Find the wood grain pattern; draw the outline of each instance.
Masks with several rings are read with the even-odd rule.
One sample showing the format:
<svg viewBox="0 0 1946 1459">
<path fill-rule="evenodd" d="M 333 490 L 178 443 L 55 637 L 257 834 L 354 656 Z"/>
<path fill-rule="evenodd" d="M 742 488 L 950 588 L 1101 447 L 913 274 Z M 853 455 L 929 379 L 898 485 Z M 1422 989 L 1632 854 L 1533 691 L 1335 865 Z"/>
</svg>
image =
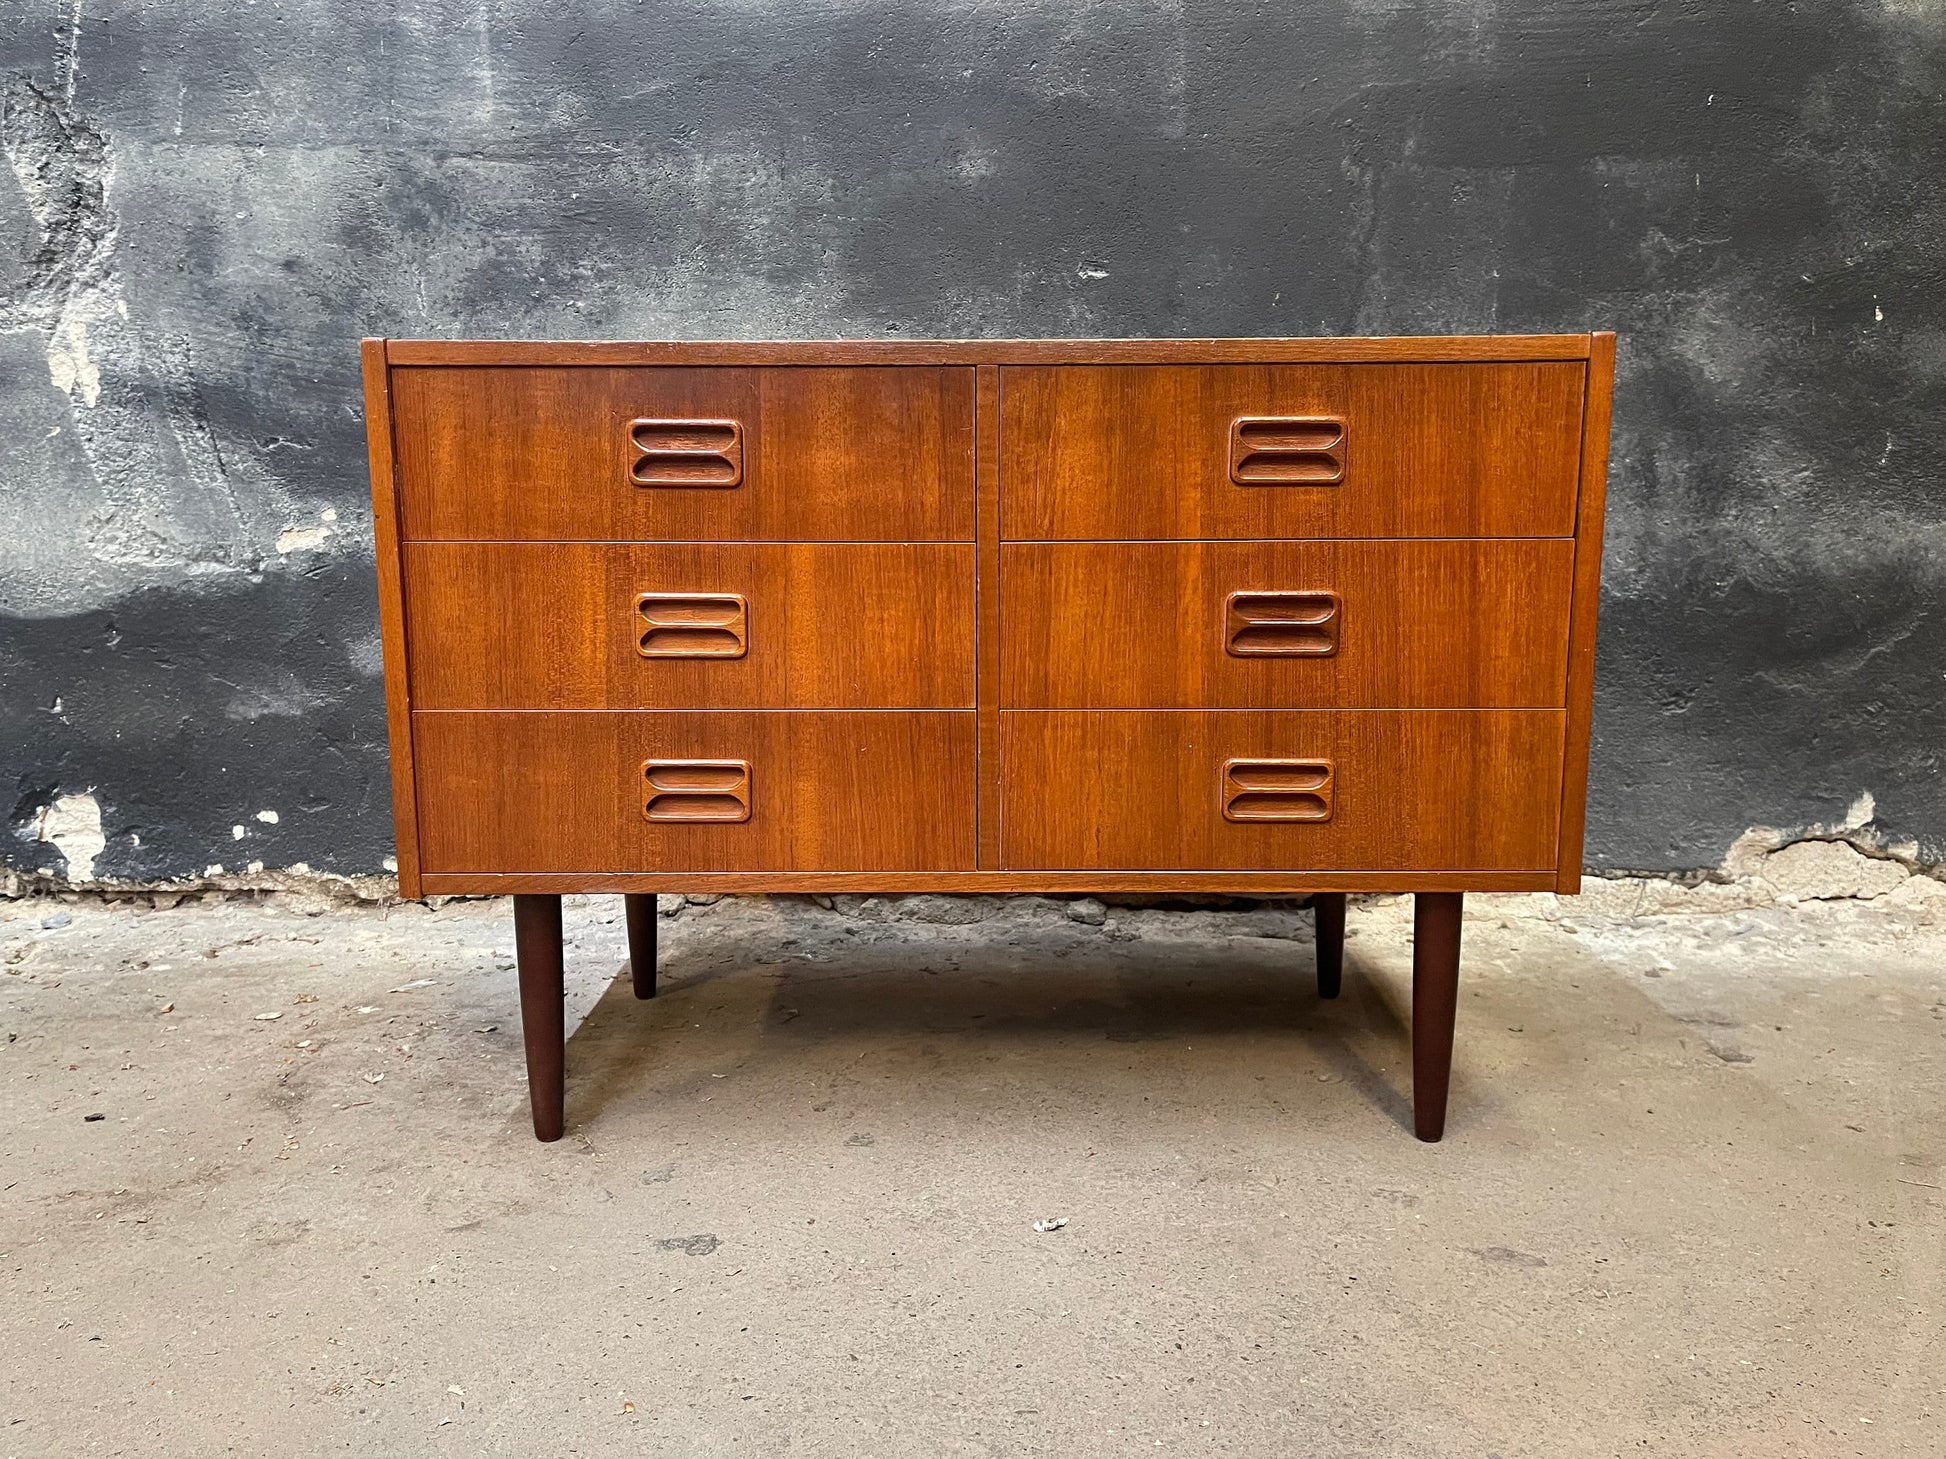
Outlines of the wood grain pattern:
<svg viewBox="0 0 1946 1459">
<path fill-rule="evenodd" d="M 419 878 L 418 821 L 411 729 L 411 708 L 398 505 L 393 474 L 394 450 L 385 341 L 371 337 L 361 341 L 361 363 L 373 513 L 382 656 L 386 702 L 399 895 L 412 900 L 423 894 Z"/>
<path fill-rule="evenodd" d="M 437 873 L 572 873 L 833 870 L 971 870 L 976 862 L 975 716 L 971 711 L 726 712 L 418 712 L 413 716 L 423 807 L 422 867 Z M 645 761 L 664 759 L 748 761 L 751 811 L 748 821 L 683 824 L 647 819 Z"/>
<path fill-rule="evenodd" d="M 1008 711 L 1002 714 L 1006 869 L 1300 869 L 1537 871 L 1555 865 L 1563 712 L 1554 710 L 1368 711 Z M 1219 799 L 1221 766 L 1231 758 L 1327 760 L 1334 768 L 1331 820 L 1313 823 L 1239 823 L 1224 820 Z"/>
<path fill-rule="evenodd" d="M 999 369 L 994 365 L 980 365 L 976 372 L 976 490 L 978 545 L 977 600 L 979 748 L 978 766 L 979 866 L 990 869 L 1001 866 L 1001 764 L 998 715 L 1001 703 L 1002 609 L 999 528 L 1000 501 L 999 454 Z"/>
<path fill-rule="evenodd" d="M 624 544 L 417 542 L 404 547 L 414 703 L 421 709 L 781 708 L 971 708 L 975 701 L 974 547 L 961 544 Z M 643 657 L 636 602 L 644 593 L 741 595 L 746 601 L 743 654 L 724 658 Z"/>
<path fill-rule="evenodd" d="M 896 872 L 784 871 L 727 873 L 589 873 L 425 874 L 425 895 L 501 896 L 520 893 L 591 894 L 714 893 L 942 893 L 971 895 L 1032 892 L 1062 894 L 1210 892 L 1241 895 L 1303 895 L 1326 891 L 1385 892 L 1450 891 L 1532 892 L 1553 890 L 1556 872 L 1551 868 L 1539 872 L 1299 870 L 1267 872 L 1204 871 L 1034 871 Z"/>
<path fill-rule="evenodd" d="M 625 366 L 686 365 L 733 366 L 789 365 L 1042 364 L 1146 363 L 1161 360 L 1210 363 L 1296 362 L 1582 360 L 1590 354 L 1588 334 L 1545 335 L 1222 339 L 834 340 L 746 341 L 453 341 L 393 339 L 386 344 L 393 365 L 529 366 L 570 365 Z"/>
<path fill-rule="evenodd" d="M 755 540 L 970 541 L 973 536 L 972 368 L 393 368 L 392 379 L 405 535 L 413 539 Z M 638 418 L 736 421 L 742 430 L 738 485 L 635 486 L 628 477 L 639 456 L 629 425 Z"/>
<path fill-rule="evenodd" d="M 1586 411 L 1582 429 L 1581 473 L 1578 506 L 1574 591 L 1571 618 L 1560 842 L 1557 893 L 1574 894 L 1580 890 L 1592 721 L 1592 703 L 1616 342 L 1612 331 L 1592 335 Z"/>
<path fill-rule="evenodd" d="M 1001 548 L 1003 614 L 1002 701 L 1008 708 L 1559 707 L 1563 701 L 1576 544 L 1567 539 L 1421 540 L 1266 543 L 1008 543 Z M 1236 655 L 1228 650 L 1231 593 L 1334 592 L 1340 600 L 1328 656 Z"/>
<path fill-rule="evenodd" d="M 1151 539 L 1472 536 L 1572 536 L 1585 367 L 1570 363 L 1481 364 L 1009 367 L 1002 370 L 1002 535 L 1009 539 Z M 1229 477 L 1232 422 L 1246 416 L 1328 416 L 1344 421 L 1343 482 L 1330 485 L 1238 485 Z"/>
</svg>

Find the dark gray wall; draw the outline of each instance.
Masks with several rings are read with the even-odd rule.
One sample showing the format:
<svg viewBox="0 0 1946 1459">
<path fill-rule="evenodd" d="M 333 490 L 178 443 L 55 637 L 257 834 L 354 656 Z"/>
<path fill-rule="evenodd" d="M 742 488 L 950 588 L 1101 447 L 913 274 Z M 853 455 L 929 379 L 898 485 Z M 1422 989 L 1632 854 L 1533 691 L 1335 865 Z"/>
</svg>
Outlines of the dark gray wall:
<svg viewBox="0 0 1946 1459">
<path fill-rule="evenodd" d="M 96 871 L 136 879 L 200 872 L 211 861 L 374 871 L 391 844 L 356 336 L 677 337 L 1327 334 L 1614 329 L 1622 334 L 1590 825 L 1592 862 L 1612 869 L 1710 866 L 1746 826 L 1830 823 L 1870 791 L 1883 835 L 1946 844 L 1943 583 L 1946 572 L 1946 10 L 1929 1 L 1171 4 L 879 3 L 292 3 L 243 7 L 132 0 L 71 14 L 65 1 L 4 10 L 5 148 L 16 183 L 0 183 L 0 490 L 6 513 L 0 593 L 0 771 L 17 829 L 1 853 L 23 868 L 59 865 L 29 824 L 51 796 L 94 788 L 109 839 Z"/>
</svg>

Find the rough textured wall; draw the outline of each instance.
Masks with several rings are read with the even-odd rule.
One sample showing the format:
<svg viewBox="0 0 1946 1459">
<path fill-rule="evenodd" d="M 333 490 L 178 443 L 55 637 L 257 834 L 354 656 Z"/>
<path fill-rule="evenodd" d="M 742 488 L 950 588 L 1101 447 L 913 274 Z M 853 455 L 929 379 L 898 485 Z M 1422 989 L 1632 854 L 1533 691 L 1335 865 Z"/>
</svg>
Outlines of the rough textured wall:
<svg viewBox="0 0 1946 1459">
<path fill-rule="evenodd" d="M 8 182 L 0 184 L 0 503 L 0 779 L 11 799 L 13 866 L 151 879 L 254 864 L 375 871 L 392 843 L 355 343 L 359 334 L 656 337 L 1328 334 L 1617 328 L 1622 335 L 1590 828 L 1592 863 L 1621 869 L 1711 866 L 1745 826 L 1855 823 L 1937 859 L 1946 840 L 1946 638 L 1941 610 L 1946 564 L 1946 7 L 1934 0 L 1606 0 L 1058 5 L 769 0 L 708 4 L 378 3 L 6 5 L 0 40 Z"/>
</svg>

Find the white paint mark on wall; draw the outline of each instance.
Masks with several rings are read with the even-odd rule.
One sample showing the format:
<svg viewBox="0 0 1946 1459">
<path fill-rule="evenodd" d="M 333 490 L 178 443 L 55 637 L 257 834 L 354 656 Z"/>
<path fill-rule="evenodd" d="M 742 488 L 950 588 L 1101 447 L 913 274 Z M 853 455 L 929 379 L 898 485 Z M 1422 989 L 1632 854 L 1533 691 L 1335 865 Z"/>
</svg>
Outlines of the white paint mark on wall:
<svg viewBox="0 0 1946 1459">
<path fill-rule="evenodd" d="M 232 828 L 233 839 L 240 840 L 246 836 L 247 832 L 247 828 L 241 824 L 235 824 Z"/>
<path fill-rule="evenodd" d="M 948 166 L 948 171 L 958 179 L 968 182 L 979 181 L 992 176 L 998 171 L 999 155 L 997 149 L 977 141 L 966 143 L 953 157 Z"/>
<path fill-rule="evenodd" d="M 1093 263 L 1084 263 L 1077 267 L 1077 277 L 1086 280 L 1101 280 L 1109 277 L 1109 271 L 1105 268 Z"/>
<path fill-rule="evenodd" d="M 300 528 L 288 527 L 281 531 L 276 540 L 276 549 L 279 554 L 288 554 L 293 552 L 317 550 L 323 545 L 329 534 L 329 528 L 322 526 Z"/>
<path fill-rule="evenodd" d="M 64 858 L 64 876 L 71 883 L 82 883 L 94 880 L 95 862 L 106 846 L 100 806 L 91 790 L 85 793 L 60 796 L 40 812 L 37 828 L 37 841 L 54 845 Z"/>
<path fill-rule="evenodd" d="M 348 662 L 355 671 L 364 677 L 373 678 L 379 677 L 383 672 L 382 641 L 376 634 L 354 642 L 348 647 L 347 656 Z"/>
<path fill-rule="evenodd" d="M 74 101 L 78 75 L 79 56 L 83 0 L 72 0 L 65 50 L 57 62 L 57 73 L 61 76 L 66 103 L 71 107 Z"/>
<path fill-rule="evenodd" d="M 277 824 L 280 818 L 278 812 L 273 809 L 264 809 L 256 813 L 255 819 L 261 822 L 269 824 Z"/>
<path fill-rule="evenodd" d="M 320 686 L 309 683 L 287 668 L 277 667 L 266 671 L 265 677 L 258 682 L 236 684 L 236 691 L 224 711 L 227 718 L 239 721 L 253 721 L 269 717 L 301 717 L 334 702 L 330 693 Z"/>
<path fill-rule="evenodd" d="M 67 313 L 62 316 L 46 350 L 46 358 L 53 385 L 72 399 L 78 391 L 81 403 L 91 409 L 98 404 L 101 388 L 100 368 L 90 356 L 88 346 L 88 321 L 80 313 Z"/>
<path fill-rule="evenodd" d="M 1863 827 L 1875 819 L 1875 799 L 1871 791 L 1863 791 L 1850 805 L 1843 827 L 1848 830 L 1855 830 Z"/>
</svg>

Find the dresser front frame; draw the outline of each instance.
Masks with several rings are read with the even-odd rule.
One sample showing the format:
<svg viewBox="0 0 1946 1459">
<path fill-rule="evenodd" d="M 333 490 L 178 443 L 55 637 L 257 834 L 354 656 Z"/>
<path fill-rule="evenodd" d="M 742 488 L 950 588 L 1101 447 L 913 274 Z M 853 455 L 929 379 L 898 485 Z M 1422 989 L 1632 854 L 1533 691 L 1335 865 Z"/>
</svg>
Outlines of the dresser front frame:
<svg viewBox="0 0 1946 1459">
<path fill-rule="evenodd" d="M 400 892 L 401 896 L 692 892 L 939 892 L 957 893 L 1222 892 L 1265 896 L 1320 892 L 1578 891 L 1581 882 L 1601 548 L 1616 336 L 1597 334 L 1360 339 L 545 343 L 366 339 L 362 346 Z M 405 618 L 401 520 L 389 388 L 392 367 L 960 365 L 975 369 L 978 816 L 980 860 L 1000 861 L 999 653 L 1000 471 L 1000 369 L 1006 365 L 1464 363 L 1562 361 L 1585 365 L 1557 856 L 1551 871 L 1353 870 L 1192 871 L 716 872 L 455 874 L 423 871 L 420 862 Z"/>
</svg>

